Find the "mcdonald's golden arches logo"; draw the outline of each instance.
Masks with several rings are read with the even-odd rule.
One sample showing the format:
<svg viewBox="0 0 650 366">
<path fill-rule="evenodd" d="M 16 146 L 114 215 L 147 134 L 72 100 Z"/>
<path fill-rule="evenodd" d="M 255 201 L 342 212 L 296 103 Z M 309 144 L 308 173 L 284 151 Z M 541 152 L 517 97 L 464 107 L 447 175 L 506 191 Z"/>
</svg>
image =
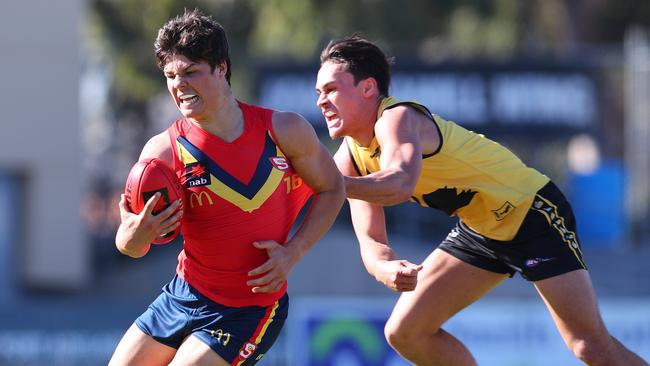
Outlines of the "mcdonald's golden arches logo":
<svg viewBox="0 0 650 366">
<path fill-rule="evenodd" d="M 190 198 L 189 200 L 190 204 L 190 208 L 195 208 L 196 206 L 197 205 L 202 207 L 204 203 L 204 199 L 206 200 L 209 205 L 213 205 L 213 201 L 209 193 L 205 191 L 198 192 L 200 193 L 193 192 L 190 194 Z"/>
</svg>

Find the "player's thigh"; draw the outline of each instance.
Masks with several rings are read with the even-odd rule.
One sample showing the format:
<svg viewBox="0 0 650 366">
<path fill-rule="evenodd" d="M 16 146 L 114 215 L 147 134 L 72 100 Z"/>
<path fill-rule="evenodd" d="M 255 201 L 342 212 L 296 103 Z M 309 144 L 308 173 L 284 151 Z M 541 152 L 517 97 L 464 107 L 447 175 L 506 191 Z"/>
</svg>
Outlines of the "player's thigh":
<svg viewBox="0 0 650 366">
<path fill-rule="evenodd" d="M 428 332 L 435 331 L 447 320 L 459 311 L 483 296 L 508 277 L 508 275 L 488 271 L 466 263 L 439 249 L 435 249 L 423 262 L 423 268 L 418 275 L 418 283 L 414 291 L 402 293 L 392 312 L 387 328 L 407 330 L 416 333 L 420 331 Z"/>
<path fill-rule="evenodd" d="M 120 341 L 109 363 L 110 366 L 137 366 L 148 366 L 167 365 L 173 359 L 176 349 L 158 342 L 148 335 L 144 333 L 134 324 L 132 324 Z"/>
<path fill-rule="evenodd" d="M 569 342 L 574 339 L 583 339 L 587 338 L 594 339 L 598 337 L 609 337 L 600 314 L 590 277 L 586 270 L 577 270 L 543 280 L 534 283 L 538 292 L 543 299 L 565 341 Z"/>
<path fill-rule="evenodd" d="M 227 366 L 231 365 L 221 357 L 206 344 L 198 338 L 192 335 L 190 335 L 184 340 L 174 358 L 169 365 L 172 366 L 186 366 L 190 365 L 195 366 Z"/>
</svg>

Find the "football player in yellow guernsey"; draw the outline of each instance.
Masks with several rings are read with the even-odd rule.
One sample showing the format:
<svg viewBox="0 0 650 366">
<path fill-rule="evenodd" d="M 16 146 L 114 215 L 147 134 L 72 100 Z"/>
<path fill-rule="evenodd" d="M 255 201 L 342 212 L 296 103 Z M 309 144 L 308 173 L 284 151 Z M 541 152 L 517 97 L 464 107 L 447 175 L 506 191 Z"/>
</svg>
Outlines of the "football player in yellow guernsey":
<svg viewBox="0 0 650 366">
<path fill-rule="evenodd" d="M 610 335 L 601 318 L 594 292 L 575 231 L 575 221 L 570 205 L 560 191 L 546 176 L 527 166 L 509 150 L 495 142 L 429 112 L 426 107 L 413 101 L 401 101 L 389 96 L 390 68 L 385 55 L 375 44 L 357 36 L 330 42 L 323 51 L 316 84 L 317 104 L 325 119 L 331 138 L 344 138 L 334 158 L 345 179 L 352 220 L 364 265 L 369 273 L 389 288 L 402 293 L 384 327 L 388 343 L 405 358 L 419 365 L 476 366 L 475 360 L 464 344 L 440 327 L 452 316 L 481 297 L 516 272 L 532 283 L 547 306 L 567 347 L 580 359 L 588 365 L 648 365 Z M 410 200 L 423 206 L 439 209 L 459 219 L 457 225 L 421 265 L 398 258 L 388 243 L 383 206 L 401 203 Z"/>
</svg>

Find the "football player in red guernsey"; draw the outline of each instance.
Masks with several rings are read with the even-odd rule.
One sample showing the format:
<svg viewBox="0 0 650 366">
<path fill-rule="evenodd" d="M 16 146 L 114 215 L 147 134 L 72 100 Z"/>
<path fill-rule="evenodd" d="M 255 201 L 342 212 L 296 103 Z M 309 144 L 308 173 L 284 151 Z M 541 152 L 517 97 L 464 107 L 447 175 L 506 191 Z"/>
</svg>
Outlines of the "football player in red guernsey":
<svg viewBox="0 0 650 366">
<path fill-rule="evenodd" d="M 176 121 L 164 132 L 151 138 L 144 146 L 139 159 L 158 157 L 173 167 L 185 188 L 186 200 L 184 207 L 176 202 L 156 216 L 150 215 L 158 197 L 154 195 L 140 215 L 129 212 L 122 197 L 120 204 L 121 223 L 116 236 L 116 245 L 121 252 L 132 257 L 142 257 L 147 253 L 153 240 L 182 224 L 184 248 L 179 254 L 176 275 L 163 289 L 161 294 L 126 332 L 113 354 L 110 365 L 253 365 L 263 357 L 275 340 L 287 317 L 288 302 L 286 283 L 289 272 L 311 247 L 331 226 L 344 201 L 343 180 L 329 153 L 320 143 L 311 125 L 299 114 L 271 110 L 243 103 L 233 96 L 230 85 L 231 68 L 227 40 L 224 29 L 208 16 L 194 9 L 170 20 L 159 31 L 155 44 L 156 59 L 166 78 L 168 90 L 184 118 Z M 289 234 L 299 212 L 311 197 L 311 203 L 302 223 L 289 239 Z"/>
</svg>

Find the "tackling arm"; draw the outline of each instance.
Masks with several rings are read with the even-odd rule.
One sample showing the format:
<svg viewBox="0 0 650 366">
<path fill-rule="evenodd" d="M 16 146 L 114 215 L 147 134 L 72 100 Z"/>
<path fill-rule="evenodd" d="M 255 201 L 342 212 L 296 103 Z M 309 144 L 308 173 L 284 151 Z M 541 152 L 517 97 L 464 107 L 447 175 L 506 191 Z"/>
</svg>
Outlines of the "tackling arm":
<svg viewBox="0 0 650 366">
<path fill-rule="evenodd" d="M 405 106 L 398 106 L 384 112 L 381 118 L 376 122 L 374 132 L 380 146 L 381 152 L 380 162 L 381 170 L 377 172 L 361 177 L 346 177 L 346 193 L 347 197 L 366 201 L 381 205 L 393 205 L 409 200 L 419 177 L 422 163 L 421 159 L 422 153 L 419 130 L 420 119 L 422 115 Z"/>
<path fill-rule="evenodd" d="M 422 267 L 405 260 L 396 259 L 396 254 L 389 244 L 386 230 L 385 217 L 383 207 L 380 205 L 353 198 L 348 198 L 351 213 L 351 217 L 356 236 L 359 243 L 361 257 L 367 272 L 390 289 L 397 291 L 409 291 L 414 289 L 417 282 L 417 273 Z M 343 143 L 335 155 L 335 160 L 338 167 L 347 179 L 357 177 L 356 173 L 345 143 Z"/>
</svg>

